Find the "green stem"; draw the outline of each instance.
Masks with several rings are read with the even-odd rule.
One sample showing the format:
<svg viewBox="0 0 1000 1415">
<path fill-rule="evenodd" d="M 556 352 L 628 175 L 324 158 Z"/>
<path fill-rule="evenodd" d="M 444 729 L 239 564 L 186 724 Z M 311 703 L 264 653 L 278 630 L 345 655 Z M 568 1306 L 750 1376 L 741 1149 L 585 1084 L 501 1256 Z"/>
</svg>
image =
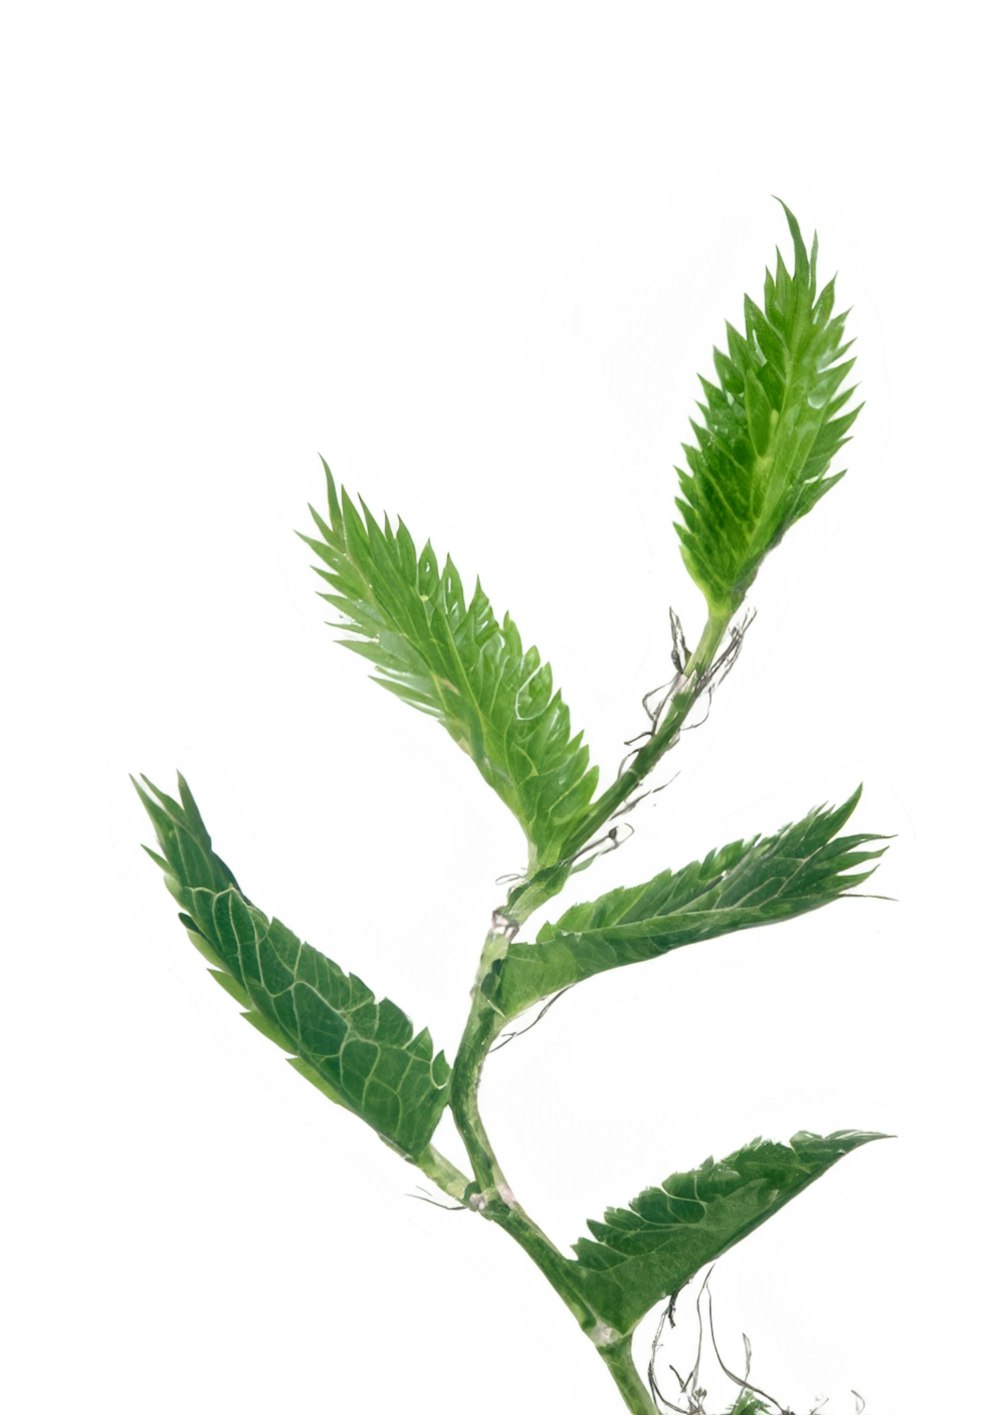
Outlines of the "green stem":
<svg viewBox="0 0 1000 1415">
<path fill-rule="evenodd" d="M 435 1152 L 428 1151 L 418 1162 L 445 1191 L 505 1230 L 536 1264 L 595 1345 L 632 1415 L 657 1415 L 657 1410 L 632 1361 L 631 1338 L 610 1329 L 579 1289 L 575 1265 L 562 1254 L 517 1201 L 503 1173 L 479 1112 L 478 1091 L 483 1064 L 505 1021 L 482 992 L 482 983 L 497 960 L 503 958 L 509 946 L 510 933 L 496 928 L 486 937 L 468 1021 L 457 1051 L 452 1077 L 451 1108 L 471 1163 L 477 1188 L 463 1183 L 464 1176 Z M 518 927 L 534 909 L 561 889 L 572 870 L 574 857 L 625 802 L 674 742 L 710 671 L 730 618 L 712 613 L 694 651 L 687 657 L 681 683 L 676 687 L 661 725 L 609 788 L 599 798 L 564 845 L 560 861 L 539 870 L 509 898 L 504 914 L 508 923 Z"/>
<path fill-rule="evenodd" d="M 473 1170 L 473 1182 L 431 1146 L 413 1160 L 447 1194 L 505 1230 L 531 1258 L 590 1337 L 632 1415 L 658 1415 L 657 1407 L 634 1365 L 631 1336 L 612 1331 L 579 1290 L 575 1264 L 565 1257 L 516 1200 L 498 1161 L 479 1111 L 478 1092 L 483 1063 L 506 1021 L 482 992 L 482 982 L 509 947 L 510 933 L 496 927 L 487 935 L 472 996 L 472 1006 L 453 1066 L 450 1105 Z M 619 809 L 675 741 L 715 660 L 731 616 L 712 614 L 684 667 L 682 680 L 674 692 L 661 725 L 612 784 L 599 798 L 563 846 L 563 859 L 539 870 L 511 896 L 503 915 L 511 925 L 519 926 L 534 909 L 561 889 L 572 869 L 573 857 Z"/>
<path fill-rule="evenodd" d="M 484 1125 L 478 1103 L 478 1087 L 483 1064 L 505 1021 L 482 994 L 479 985 L 495 958 L 506 950 L 506 936 L 492 931 L 486 940 L 469 1018 L 457 1051 L 452 1076 L 451 1107 L 459 1133 L 466 1147 L 478 1188 L 465 1202 L 510 1235 L 534 1261 L 586 1332 L 598 1326 L 598 1317 L 577 1290 L 573 1266 L 517 1201 L 503 1172 Z"/>
<path fill-rule="evenodd" d="M 501 935 L 492 932 L 487 938 L 473 995 L 473 1001 L 466 1027 L 457 1051 L 452 1075 L 451 1104 L 457 1127 L 466 1147 L 480 1194 L 488 1199 L 501 1187 L 507 1188 L 506 1181 L 482 1121 L 478 1106 L 478 1088 L 482 1065 L 505 1020 L 485 999 L 479 986 L 495 957 L 502 956 L 504 946 Z"/>
<path fill-rule="evenodd" d="M 696 648 L 690 653 L 683 671 L 684 686 L 675 691 L 664 719 L 653 736 L 639 750 L 629 764 L 594 804 L 588 814 L 565 843 L 564 854 L 569 857 L 582 847 L 628 798 L 674 743 L 679 732 L 698 696 L 699 682 L 711 668 L 730 619 L 709 617 Z"/>
<path fill-rule="evenodd" d="M 663 720 L 655 732 L 590 809 L 562 846 L 562 858 L 559 863 L 540 870 L 511 892 L 504 910 L 505 917 L 518 926 L 537 908 L 560 890 L 571 872 L 573 859 L 619 809 L 675 742 L 684 723 L 699 695 L 699 685 L 711 668 L 731 618 L 731 613 L 710 616 L 699 641 L 684 665 L 682 683 L 674 692 Z"/>
<path fill-rule="evenodd" d="M 464 1177 L 446 1160 L 447 1172 L 440 1169 L 441 1158 L 435 1151 L 432 1177 L 447 1191 L 510 1235 L 534 1262 L 594 1344 L 616 1384 L 628 1409 L 635 1415 L 659 1415 L 632 1362 L 630 1338 L 611 1329 L 579 1289 L 576 1264 L 564 1256 L 518 1202 L 505 1177 L 486 1130 L 478 1105 L 478 1090 L 483 1064 L 505 1021 L 481 991 L 481 983 L 497 959 L 505 954 L 509 941 L 507 933 L 495 929 L 486 937 L 468 1019 L 453 1066 L 450 1104 L 457 1127 L 469 1155 L 476 1183 L 456 1192 Z M 417 1161 L 430 1173 L 428 1152 Z"/>
<path fill-rule="evenodd" d="M 632 1337 L 627 1337 L 621 1343 L 598 1349 L 629 1411 L 636 1415 L 659 1415 L 658 1409 L 635 1367 L 631 1353 Z"/>
</svg>

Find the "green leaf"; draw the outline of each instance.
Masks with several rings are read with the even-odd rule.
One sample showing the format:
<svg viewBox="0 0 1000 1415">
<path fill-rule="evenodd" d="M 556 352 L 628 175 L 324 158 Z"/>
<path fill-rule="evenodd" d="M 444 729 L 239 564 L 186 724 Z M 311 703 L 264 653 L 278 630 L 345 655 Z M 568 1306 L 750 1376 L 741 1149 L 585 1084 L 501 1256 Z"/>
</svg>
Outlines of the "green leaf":
<svg viewBox="0 0 1000 1415">
<path fill-rule="evenodd" d="M 766 272 L 763 307 L 745 300 L 745 337 L 727 324 L 728 356 L 714 351 L 718 385 L 701 379 L 706 401 L 699 405 L 703 423 L 693 425 L 698 445 L 684 447 L 688 470 L 679 469 L 681 522 L 676 527 L 687 569 L 705 596 L 712 616 L 728 619 L 744 597 L 764 557 L 794 522 L 806 514 L 843 474 L 827 475 L 831 460 L 842 447 L 860 408 L 842 412 L 854 389 L 840 390 L 853 364 L 843 340 L 845 314 L 834 316 L 834 281 L 817 293 L 816 246 L 808 254 L 796 218 L 784 207 L 795 251 L 791 273 L 778 253 L 775 277 Z"/>
<path fill-rule="evenodd" d="M 362 502 L 360 512 L 344 491 L 339 492 L 324 461 L 328 491 L 328 519 L 311 510 L 323 539 L 303 537 L 323 562 L 318 571 L 332 591 L 322 596 L 344 616 L 342 627 L 355 637 L 339 641 L 376 665 L 375 681 L 441 722 L 521 823 L 532 850 L 531 868 L 559 860 L 562 842 L 586 812 L 596 787 L 597 769 L 588 769 L 588 752 L 580 734 L 573 737 L 568 709 L 552 685 L 552 674 L 535 647 L 525 649 L 510 616 L 498 621 L 478 581 L 468 603 L 458 573 L 449 557 L 441 570 L 429 542 L 418 555 L 405 524 L 380 526 Z"/>
<path fill-rule="evenodd" d="M 602 1222 L 588 1222 L 591 1236 L 575 1243 L 578 1288 L 602 1318 L 618 1331 L 627 1335 L 655 1304 L 678 1292 L 698 1271 L 759 1226 L 851 1150 L 883 1136 L 872 1132 L 840 1131 L 825 1137 L 802 1131 L 786 1145 L 758 1139 L 718 1163 L 710 1158 L 696 1170 L 672 1175 L 659 1186 L 644 1191 L 625 1209 L 608 1209 Z"/>
<path fill-rule="evenodd" d="M 686 944 L 797 916 L 834 900 L 869 877 L 873 869 L 858 869 L 884 852 L 861 848 L 883 837 L 864 834 L 838 835 L 860 798 L 860 787 L 841 807 L 814 810 L 798 823 L 788 825 L 774 835 L 733 842 L 678 871 L 664 871 L 645 884 L 619 888 L 593 902 L 574 905 L 554 923 L 543 925 L 536 943 L 514 943 L 486 977 L 483 986 L 495 1007 L 509 1018 L 567 986 L 611 968 L 651 959 Z"/>
<path fill-rule="evenodd" d="M 750 1391 L 744 1390 L 730 1408 L 729 1415 L 776 1415 L 774 1408 L 771 1404 L 759 1398 Z"/>
<path fill-rule="evenodd" d="M 179 776 L 179 801 L 147 782 L 137 789 L 153 822 L 163 856 L 153 856 L 165 871 L 167 887 L 182 906 L 181 919 L 195 944 L 212 964 L 215 978 L 244 1008 L 248 1021 L 290 1054 L 294 1066 L 329 1096 L 372 1126 L 385 1141 L 409 1156 L 418 1153 L 428 1145 L 449 1095 L 450 1069 L 442 1053 L 435 1054 L 426 1029 L 415 1036 L 410 1021 L 392 1001 L 377 1001 L 366 985 L 294 935 L 278 919 L 269 919 L 243 894 L 230 870 L 212 849 L 211 841 L 185 780 Z"/>
</svg>

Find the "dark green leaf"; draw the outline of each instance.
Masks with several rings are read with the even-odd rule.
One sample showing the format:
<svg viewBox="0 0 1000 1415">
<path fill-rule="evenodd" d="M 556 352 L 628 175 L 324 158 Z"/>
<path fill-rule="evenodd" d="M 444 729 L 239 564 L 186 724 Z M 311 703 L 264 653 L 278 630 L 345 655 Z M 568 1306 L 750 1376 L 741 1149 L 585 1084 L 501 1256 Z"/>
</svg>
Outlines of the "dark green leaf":
<svg viewBox="0 0 1000 1415">
<path fill-rule="evenodd" d="M 685 562 L 714 616 L 728 618 L 742 600 L 763 559 L 792 523 L 814 506 L 835 479 L 825 475 L 857 410 L 830 424 L 846 400 L 837 392 L 853 361 L 843 358 L 849 345 L 842 340 L 845 315 L 833 316 L 834 282 L 817 291 L 815 243 L 810 257 L 794 216 L 785 208 L 794 248 L 794 264 L 790 272 L 779 254 L 775 276 L 766 273 L 763 308 L 745 298 L 745 337 L 727 324 L 728 358 L 715 351 L 718 386 L 701 379 L 706 401 L 700 408 L 705 426 L 697 428 L 698 452 L 685 448 L 691 475 L 682 477 L 677 529 Z"/>
<path fill-rule="evenodd" d="M 824 1137 L 801 1131 L 786 1145 L 758 1139 L 718 1163 L 710 1158 L 696 1170 L 672 1175 L 659 1186 L 644 1191 L 625 1209 L 608 1209 L 602 1222 L 589 1221 L 591 1236 L 575 1243 L 578 1287 L 604 1320 L 621 1333 L 628 1334 L 655 1304 L 674 1294 L 700 1270 L 765 1221 L 851 1150 L 882 1136 L 871 1132 L 841 1131 Z"/>
<path fill-rule="evenodd" d="M 536 943 L 513 943 L 483 984 L 495 1007 L 511 1018 L 536 1002 L 590 976 L 615 967 L 651 959 L 683 945 L 797 916 L 839 897 L 868 878 L 872 870 L 860 868 L 884 852 L 863 848 L 879 838 L 868 834 L 837 835 L 859 800 L 860 787 L 842 807 L 816 810 L 772 836 L 732 843 L 675 872 L 667 870 L 643 885 L 618 888 L 595 901 L 572 906 L 556 923 L 543 925 Z"/>
<path fill-rule="evenodd" d="M 255 907 L 240 890 L 230 870 L 216 854 L 185 780 L 179 778 L 179 801 L 146 782 L 138 791 L 157 831 L 168 888 L 184 909 L 181 919 L 195 943 L 212 964 L 215 979 L 245 1008 L 248 1020 L 290 1054 L 297 1069 L 337 1101 L 366 1121 L 390 1144 L 407 1154 L 419 1153 L 429 1143 L 448 1097 L 450 1069 L 442 1053 L 435 1054 L 427 1030 L 415 1036 L 408 1018 L 389 1000 L 378 1002 L 367 986 Z"/>
<path fill-rule="evenodd" d="M 525 649 L 510 616 L 498 621 L 478 581 L 468 603 L 458 573 L 449 558 L 441 571 L 429 543 L 418 556 L 406 526 L 379 525 L 362 504 L 363 516 L 335 482 L 324 462 L 328 485 L 328 519 L 312 511 L 322 539 L 304 537 L 322 561 L 321 575 L 333 592 L 324 596 L 344 617 L 343 628 L 356 637 L 340 640 L 377 666 L 375 680 L 415 707 L 438 719 L 516 816 L 529 839 L 532 869 L 560 859 L 561 845 L 591 804 L 598 772 L 588 768 L 588 750 L 571 730 L 569 712 L 559 693 L 553 691 L 551 671 L 534 647 Z"/>
</svg>

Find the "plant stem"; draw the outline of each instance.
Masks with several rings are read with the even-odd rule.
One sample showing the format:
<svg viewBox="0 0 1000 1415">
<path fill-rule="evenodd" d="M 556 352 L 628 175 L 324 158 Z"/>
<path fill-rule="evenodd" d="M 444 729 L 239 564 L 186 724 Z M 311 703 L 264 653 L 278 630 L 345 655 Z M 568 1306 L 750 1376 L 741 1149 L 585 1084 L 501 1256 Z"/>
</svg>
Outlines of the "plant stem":
<svg viewBox="0 0 1000 1415">
<path fill-rule="evenodd" d="M 554 1245 L 513 1196 L 488 1136 L 478 1106 L 478 1084 L 485 1059 L 505 1020 L 481 991 L 484 978 L 509 947 L 510 933 L 495 927 L 486 939 L 472 996 L 470 1015 L 458 1049 L 452 1075 L 451 1109 L 471 1162 L 478 1191 L 464 1194 L 463 1202 L 503 1228 L 535 1262 L 594 1343 L 632 1415 L 658 1415 L 658 1409 L 632 1361 L 632 1337 L 612 1331 L 579 1290 L 575 1266 Z M 563 845 L 561 860 L 532 872 L 528 880 L 510 895 L 502 915 L 515 929 L 541 904 L 559 892 L 572 870 L 575 856 L 617 811 L 675 741 L 713 666 L 731 616 L 711 614 L 694 651 L 689 654 L 663 719 L 654 733 L 597 801 Z"/>
<path fill-rule="evenodd" d="M 535 1263 L 596 1347 L 632 1415 L 659 1415 L 641 1380 L 631 1357 L 631 1337 L 611 1330 L 580 1291 L 574 1262 L 564 1256 L 516 1200 L 504 1175 L 484 1125 L 478 1103 L 478 1089 L 483 1063 L 505 1020 L 482 993 L 480 984 L 493 962 L 506 949 L 506 934 L 494 931 L 486 938 L 467 1026 L 458 1048 L 452 1075 L 451 1106 L 458 1130 L 468 1151 L 478 1190 L 464 1193 L 463 1202 L 509 1234 Z"/>
<path fill-rule="evenodd" d="M 631 1352 L 632 1340 L 630 1335 L 619 1344 L 598 1349 L 629 1411 L 636 1415 L 659 1415 L 658 1409 L 635 1367 Z"/>
<path fill-rule="evenodd" d="M 596 1346 L 629 1411 L 636 1415 L 658 1415 L 657 1407 L 637 1371 L 631 1354 L 632 1337 L 612 1331 L 579 1290 L 574 1264 L 561 1253 L 515 1199 L 490 1142 L 478 1107 L 478 1088 L 484 1060 L 506 1020 L 482 993 L 482 982 L 498 959 L 504 958 L 511 935 L 497 927 L 487 935 L 473 992 L 471 1012 L 456 1055 L 452 1076 L 451 1109 L 471 1163 L 478 1191 L 464 1191 L 462 1201 L 508 1232 L 537 1265 Z M 564 844 L 561 861 L 538 870 L 510 896 L 502 915 L 517 928 L 538 906 L 560 891 L 572 870 L 574 857 L 620 808 L 667 751 L 673 745 L 712 668 L 731 617 L 712 614 L 695 649 L 689 654 L 662 721 L 650 738 L 593 806 Z M 441 1186 L 454 1194 L 457 1171 Z"/>
<path fill-rule="evenodd" d="M 598 1325 L 598 1317 L 578 1292 L 572 1265 L 517 1201 L 503 1172 L 485 1128 L 478 1105 L 478 1088 L 483 1062 L 505 1021 L 483 995 L 478 985 L 499 949 L 503 948 L 502 936 L 491 932 L 486 941 L 468 1022 L 457 1052 L 452 1075 L 451 1107 L 456 1124 L 468 1152 L 478 1190 L 466 1200 L 468 1205 L 505 1230 L 533 1260 L 585 1330 L 590 1332 Z"/>
<path fill-rule="evenodd" d="M 697 646 L 689 655 L 662 722 L 606 791 L 595 801 L 586 815 L 563 844 L 561 862 L 531 874 L 525 883 L 512 890 L 503 912 L 506 918 L 519 927 L 536 908 L 560 891 L 571 872 L 574 857 L 627 801 L 630 795 L 674 744 L 687 717 L 699 696 L 702 682 L 711 669 L 731 616 L 709 616 Z"/>
<path fill-rule="evenodd" d="M 699 683 L 710 670 L 729 621 L 728 617 L 718 618 L 712 616 L 707 622 L 697 646 L 689 655 L 684 667 L 681 682 L 671 699 L 667 713 L 655 733 L 636 754 L 632 761 L 594 804 L 588 814 L 565 843 L 564 854 L 570 856 L 580 849 L 626 800 L 672 745 L 698 696 Z"/>
</svg>

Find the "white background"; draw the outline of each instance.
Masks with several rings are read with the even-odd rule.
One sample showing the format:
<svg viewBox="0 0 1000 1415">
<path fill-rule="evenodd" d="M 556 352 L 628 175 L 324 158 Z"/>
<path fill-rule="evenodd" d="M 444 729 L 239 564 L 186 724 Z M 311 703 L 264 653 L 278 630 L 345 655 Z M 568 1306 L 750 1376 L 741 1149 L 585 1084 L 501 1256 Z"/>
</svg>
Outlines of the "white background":
<svg viewBox="0 0 1000 1415">
<path fill-rule="evenodd" d="M 720 1263 L 714 1284 L 720 1334 L 733 1363 L 748 1330 L 757 1380 L 802 1414 L 820 1392 L 839 1415 L 863 1392 L 871 1415 L 922 1415 L 987 1405 L 995 1174 L 993 821 L 996 225 L 989 57 L 979 6 L 567 4 L 34 5 L 8 6 L 2 47 L 5 708 L 7 1216 L 4 1407 L 19 1415 L 309 1411 L 614 1412 L 615 1390 L 544 1284 L 498 1230 L 407 1198 L 419 1177 L 300 1080 L 206 977 L 139 842 L 151 837 L 126 773 L 188 774 L 219 847 L 255 899 L 404 1006 L 452 1053 L 498 875 L 523 863 L 518 830 L 444 733 L 366 682 L 363 663 L 333 648 L 304 547 L 292 535 L 321 491 L 319 451 L 351 489 L 433 538 L 543 648 L 605 774 L 641 721 L 639 697 L 666 676 L 670 603 L 696 635 L 701 608 L 674 546 L 672 469 L 711 349 L 784 238 L 778 192 L 821 237 L 822 274 L 839 271 L 866 400 L 843 483 L 766 565 L 752 594 L 759 618 L 706 726 L 686 736 L 631 844 L 578 882 L 582 897 L 794 817 L 866 780 L 859 827 L 896 834 L 876 888 L 899 902 L 852 901 L 772 930 L 738 935 L 582 986 L 489 1065 L 484 1110 L 518 1195 L 563 1244 L 606 1204 L 755 1136 L 859 1126 L 899 1135 L 858 1152 Z M 684 1307 L 671 1360 L 686 1361 L 691 1314 Z"/>
</svg>

